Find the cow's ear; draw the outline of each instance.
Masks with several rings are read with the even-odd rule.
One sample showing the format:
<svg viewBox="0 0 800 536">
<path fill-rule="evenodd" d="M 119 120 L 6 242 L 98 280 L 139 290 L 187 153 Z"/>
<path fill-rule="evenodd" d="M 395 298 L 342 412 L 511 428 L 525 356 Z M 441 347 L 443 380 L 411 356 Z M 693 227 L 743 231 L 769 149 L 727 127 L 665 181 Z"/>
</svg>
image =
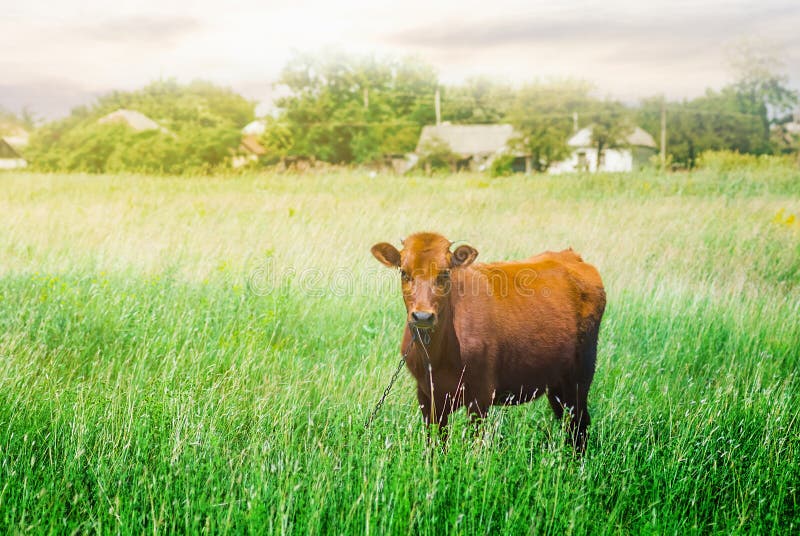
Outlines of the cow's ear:
<svg viewBox="0 0 800 536">
<path fill-rule="evenodd" d="M 395 247 L 388 243 L 382 242 L 384 243 L 379 243 L 372 246 L 371 251 L 374 257 L 384 265 L 395 268 L 400 266 L 400 262 L 401 260 L 399 251 Z"/>
<path fill-rule="evenodd" d="M 460 245 L 451 253 L 451 267 L 460 267 L 469 265 L 475 260 L 478 254 L 478 251 L 469 245 Z"/>
</svg>

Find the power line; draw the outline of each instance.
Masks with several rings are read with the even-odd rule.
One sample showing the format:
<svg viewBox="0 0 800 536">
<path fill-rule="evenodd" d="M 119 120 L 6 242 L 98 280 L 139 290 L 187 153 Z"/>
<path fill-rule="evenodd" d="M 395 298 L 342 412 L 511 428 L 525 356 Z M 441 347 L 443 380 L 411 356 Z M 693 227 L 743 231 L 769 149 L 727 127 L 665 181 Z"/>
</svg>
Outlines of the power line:
<svg viewBox="0 0 800 536">
<path fill-rule="evenodd" d="M 508 110 L 511 106 L 493 106 L 498 117 L 495 121 L 470 122 L 468 117 L 453 113 L 452 106 L 461 104 L 472 106 L 472 110 L 481 104 L 481 98 L 464 95 L 443 98 L 439 88 L 430 96 L 418 93 L 374 90 L 364 87 L 359 95 L 354 91 L 347 92 L 354 102 L 362 100 L 363 108 L 367 114 L 376 109 L 379 115 L 382 111 L 397 113 L 398 106 L 380 99 L 391 99 L 399 97 L 413 97 L 410 101 L 402 102 L 402 107 L 407 108 L 417 106 L 431 107 L 432 118 L 438 126 L 443 119 L 459 121 L 462 125 L 495 124 L 500 121 L 524 126 L 546 120 L 572 120 L 573 130 L 577 130 L 577 116 L 589 116 L 591 121 L 619 114 L 621 110 L 598 110 L 591 107 L 581 108 L 574 108 L 570 111 L 522 114 L 509 114 Z M 322 119 L 304 121 L 288 118 L 290 124 L 310 128 L 314 127 L 343 128 L 420 128 L 430 123 L 406 119 L 363 119 L 355 121 L 341 121 Z M 665 154 L 664 146 L 666 113 L 722 117 L 740 117 L 756 119 L 758 115 L 732 111 L 716 111 L 688 109 L 682 106 L 669 106 L 663 101 L 659 111 L 626 109 L 630 114 L 651 114 L 660 112 L 661 118 L 662 155 Z M 291 108 L 286 107 L 282 110 L 291 117 L 292 112 Z M 380 105 L 373 106 L 376 100 Z"/>
<path fill-rule="evenodd" d="M 760 115 L 751 113 L 728 111 L 711 111 L 676 108 L 671 108 L 667 107 L 666 110 L 671 114 L 687 114 L 700 115 L 723 116 L 735 116 L 751 118 L 760 118 Z"/>
<path fill-rule="evenodd" d="M 532 113 L 528 115 L 513 115 L 509 117 L 508 112 L 498 110 L 499 120 L 506 122 L 530 122 L 542 119 L 567 119 L 574 120 L 574 115 L 597 117 L 606 117 L 619 114 L 618 112 L 601 110 L 583 109 L 577 109 L 573 111 L 553 113 Z M 719 117 L 737 117 L 755 119 L 760 119 L 760 115 L 750 113 L 727 111 L 715 111 L 693 110 L 665 107 L 665 111 L 670 114 L 697 115 Z M 441 111 L 442 121 L 448 121 L 448 112 L 453 110 L 448 110 L 447 101 L 442 98 Z M 660 110 L 652 111 L 645 111 L 639 110 L 638 113 L 651 114 L 660 114 Z M 431 102 L 434 120 L 436 116 L 435 101 Z M 362 121 L 366 124 L 373 124 L 381 121 Z M 284 112 L 292 113 L 292 109 L 282 108 Z M 631 110 L 632 114 L 636 114 L 637 110 Z M 323 121 L 315 121 L 309 123 L 320 123 Z M 464 124 L 482 124 L 477 122 Z M 298 123 L 304 123 L 301 121 L 292 121 Z M 375 93 L 371 93 L 369 99 Z"/>
<path fill-rule="evenodd" d="M 421 122 L 400 119 L 396 120 L 354 121 L 341 121 L 325 120 L 303 121 L 288 119 L 285 126 L 289 127 L 293 125 L 308 127 L 318 126 L 322 127 L 339 128 L 406 127 L 422 128 L 422 127 L 435 124 L 435 119 L 431 122 Z M 498 121 L 504 123 L 518 124 L 523 126 L 534 123 L 542 119 L 563 119 L 566 125 L 568 121 L 574 125 L 574 119 L 575 113 L 566 113 L 554 114 L 539 114 L 522 117 L 504 118 Z M 760 117 L 752 114 L 715 113 L 710 112 L 699 115 L 714 116 L 733 116 L 753 118 Z M 468 126 L 479 125 L 495 124 L 499 122 L 451 122 L 452 125 Z M 606 117 L 613 114 L 607 113 L 584 113 L 578 115 L 589 115 L 594 118 L 601 117 Z M 442 120 L 446 122 L 450 121 L 444 113 Z M 666 111 L 673 115 L 677 111 L 670 111 L 667 107 Z"/>
<path fill-rule="evenodd" d="M 437 88 L 432 95 L 410 92 L 358 88 L 359 90 L 346 92 L 351 96 L 353 101 L 363 100 L 367 105 L 370 99 L 374 102 L 380 102 L 380 98 L 390 99 L 412 97 L 410 101 L 402 102 L 403 106 L 417 105 L 422 106 L 429 106 L 435 110 L 436 104 L 436 93 L 440 94 L 441 107 L 445 116 L 449 105 L 455 104 L 472 105 L 488 105 L 500 112 L 511 107 L 511 104 L 498 104 L 492 101 L 496 96 L 449 95 L 446 90 L 441 92 Z M 757 114 L 733 111 L 718 111 L 687 109 L 679 104 L 667 104 L 665 110 L 669 113 L 692 114 L 722 116 L 759 117 Z M 590 107 L 561 113 L 535 114 L 535 117 L 571 117 L 575 111 L 582 115 L 605 115 L 605 111 L 593 111 Z M 632 112 L 648 113 L 643 110 L 634 108 L 625 108 Z M 284 98 L 291 100 L 292 96 Z"/>
</svg>

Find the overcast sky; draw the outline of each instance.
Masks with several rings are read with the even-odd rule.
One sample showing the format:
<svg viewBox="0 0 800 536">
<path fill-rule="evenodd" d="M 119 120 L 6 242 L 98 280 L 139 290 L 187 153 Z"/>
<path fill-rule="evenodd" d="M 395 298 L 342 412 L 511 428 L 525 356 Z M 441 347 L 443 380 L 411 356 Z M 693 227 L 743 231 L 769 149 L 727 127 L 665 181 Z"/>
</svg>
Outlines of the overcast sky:
<svg viewBox="0 0 800 536">
<path fill-rule="evenodd" d="M 227 85 L 259 101 L 269 97 L 270 87 L 293 51 L 317 51 L 335 47 L 346 52 L 404 55 L 415 54 L 436 67 L 443 82 L 458 82 L 471 75 L 486 74 L 505 81 L 522 82 L 536 78 L 577 77 L 593 81 L 602 93 L 629 101 L 661 92 L 672 98 L 698 96 L 708 87 L 719 88 L 730 79 L 724 52 L 740 38 L 766 39 L 780 50 L 794 87 L 800 86 L 800 0 L 709 0 L 701 2 L 677 0 L 535 1 L 409 0 L 393 3 L 379 1 L 253 0 L 224 2 L 205 0 L 48 0 L 30 0 L 5 4 L 0 22 L 0 106 L 16 111 L 27 105 L 44 117 L 63 115 L 74 105 L 90 103 L 96 95 L 114 89 L 134 89 L 160 77 L 176 77 L 184 82 L 198 77 Z"/>
</svg>

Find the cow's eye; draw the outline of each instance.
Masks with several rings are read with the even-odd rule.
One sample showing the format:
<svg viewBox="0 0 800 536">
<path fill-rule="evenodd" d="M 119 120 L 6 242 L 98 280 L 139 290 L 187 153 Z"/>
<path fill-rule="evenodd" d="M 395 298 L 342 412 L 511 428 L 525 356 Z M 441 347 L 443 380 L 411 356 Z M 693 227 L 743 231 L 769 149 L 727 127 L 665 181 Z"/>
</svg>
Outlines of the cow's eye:
<svg viewBox="0 0 800 536">
<path fill-rule="evenodd" d="M 437 279 L 436 280 L 437 284 L 443 286 L 449 283 L 450 279 L 450 272 L 448 271 L 442 271 L 437 275 Z"/>
<path fill-rule="evenodd" d="M 401 280 L 406 283 L 410 282 L 412 278 L 411 277 L 406 271 L 402 270 L 400 271 L 401 275 Z"/>
</svg>

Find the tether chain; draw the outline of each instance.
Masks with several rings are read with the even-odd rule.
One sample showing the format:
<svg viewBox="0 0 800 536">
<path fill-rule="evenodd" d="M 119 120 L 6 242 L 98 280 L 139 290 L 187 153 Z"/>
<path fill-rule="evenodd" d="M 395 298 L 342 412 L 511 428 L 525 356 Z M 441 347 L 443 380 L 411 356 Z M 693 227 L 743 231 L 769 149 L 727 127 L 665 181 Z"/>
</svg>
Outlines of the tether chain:
<svg viewBox="0 0 800 536">
<path fill-rule="evenodd" d="M 402 355 L 401 359 L 382 396 L 366 421 L 364 427 L 366 430 L 370 426 L 378 412 L 384 403 L 399 375 L 413 346 L 415 341 L 419 340 L 424 344 L 428 344 L 430 341 L 430 334 L 426 331 L 421 334 L 420 333 L 418 328 L 414 327 L 411 331 L 411 339 L 405 351 Z"/>
</svg>

